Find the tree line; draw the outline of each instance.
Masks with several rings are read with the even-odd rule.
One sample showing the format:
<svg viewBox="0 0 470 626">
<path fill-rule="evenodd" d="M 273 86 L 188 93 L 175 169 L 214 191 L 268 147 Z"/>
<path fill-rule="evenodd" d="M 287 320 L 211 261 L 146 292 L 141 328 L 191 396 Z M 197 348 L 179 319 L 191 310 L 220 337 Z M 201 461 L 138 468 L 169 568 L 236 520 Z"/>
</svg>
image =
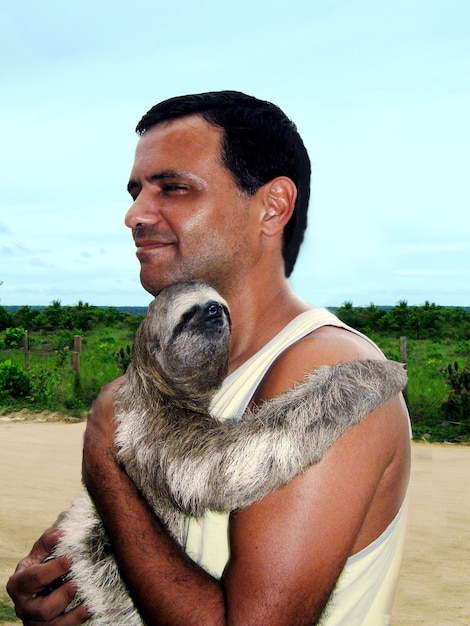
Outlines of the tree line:
<svg viewBox="0 0 470 626">
<path fill-rule="evenodd" d="M 470 312 L 462 307 L 445 307 L 426 301 L 424 305 L 418 306 L 409 306 L 406 300 L 402 300 L 396 306 L 389 308 L 382 307 L 372 304 L 366 307 L 354 307 L 352 302 L 346 302 L 334 312 L 345 323 L 366 334 L 373 332 L 382 333 L 398 337 L 403 334 L 412 339 L 438 339 L 470 340 Z"/>
<path fill-rule="evenodd" d="M 405 335 L 413 339 L 447 339 L 466 340 L 470 339 L 470 311 L 460 307 L 443 307 L 427 301 L 422 306 L 409 306 L 406 300 L 402 300 L 394 307 L 381 307 L 374 304 L 364 307 L 353 306 L 353 302 L 347 301 L 333 312 L 344 322 L 363 333 L 380 332 L 396 336 Z M 100 325 L 111 325 L 117 322 L 126 322 L 137 327 L 143 316 L 121 311 L 114 307 L 98 307 L 80 301 L 74 306 L 62 306 L 60 300 L 55 300 L 42 310 L 26 305 L 12 312 L 0 305 L 0 331 L 13 327 L 21 327 L 26 330 L 35 331 L 79 330 L 86 331 Z"/>
<path fill-rule="evenodd" d="M 121 311 L 114 307 L 101 307 L 90 305 L 81 301 L 75 306 L 62 306 L 60 300 L 54 300 L 50 305 L 41 310 L 27 305 L 21 307 L 14 312 L 10 312 L 6 307 L 0 306 L 0 331 L 17 326 L 30 331 L 59 331 L 64 330 L 73 331 L 88 331 L 100 325 L 111 326 L 119 321 L 137 327 L 143 316 Z"/>
</svg>

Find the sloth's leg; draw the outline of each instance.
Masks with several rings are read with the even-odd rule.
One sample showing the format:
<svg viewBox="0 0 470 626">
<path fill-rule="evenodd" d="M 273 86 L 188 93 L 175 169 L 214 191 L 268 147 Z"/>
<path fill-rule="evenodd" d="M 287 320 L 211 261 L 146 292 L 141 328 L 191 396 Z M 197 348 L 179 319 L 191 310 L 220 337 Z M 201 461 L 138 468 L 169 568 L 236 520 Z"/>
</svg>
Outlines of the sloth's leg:
<svg viewBox="0 0 470 626">
<path fill-rule="evenodd" d="M 198 516 L 208 509 L 225 511 L 245 507 L 289 481 L 308 466 L 321 460 L 328 448 L 353 425 L 405 388 L 407 377 L 402 365 L 392 361 L 347 361 L 331 367 L 325 366 L 317 369 L 307 375 L 303 383 L 265 403 L 257 410 L 250 412 L 240 421 L 229 420 L 224 423 L 214 419 L 201 423 L 192 424 L 165 445 L 159 468 L 176 504 L 189 515 Z"/>
</svg>

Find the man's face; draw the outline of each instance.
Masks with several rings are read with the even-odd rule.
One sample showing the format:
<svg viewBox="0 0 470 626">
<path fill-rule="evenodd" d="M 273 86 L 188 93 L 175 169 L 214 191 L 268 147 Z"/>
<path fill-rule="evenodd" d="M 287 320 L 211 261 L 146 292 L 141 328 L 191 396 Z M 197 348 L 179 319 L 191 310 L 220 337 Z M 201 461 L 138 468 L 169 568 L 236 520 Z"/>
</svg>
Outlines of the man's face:
<svg viewBox="0 0 470 626">
<path fill-rule="evenodd" d="M 254 254 L 252 245 L 255 219 L 251 198 L 244 196 L 237 186 L 228 170 L 221 164 L 220 155 L 221 130 L 211 125 L 197 115 L 157 124 L 142 135 L 138 143 L 128 189 L 134 201 L 126 216 L 126 225 L 131 228 L 141 266 L 141 281 L 145 289 L 154 295 L 163 287 L 171 283 L 198 278 L 208 281 L 223 293 L 232 285 L 236 285 L 241 272 L 245 270 Z"/>
</svg>

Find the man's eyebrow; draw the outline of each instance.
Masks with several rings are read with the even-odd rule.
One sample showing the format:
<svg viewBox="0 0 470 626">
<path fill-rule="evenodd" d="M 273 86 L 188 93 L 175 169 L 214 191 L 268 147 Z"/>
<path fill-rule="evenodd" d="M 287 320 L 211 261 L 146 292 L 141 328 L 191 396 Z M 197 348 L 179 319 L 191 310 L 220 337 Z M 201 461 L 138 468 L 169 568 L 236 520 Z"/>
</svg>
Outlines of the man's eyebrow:
<svg viewBox="0 0 470 626">
<path fill-rule="evenodd" d="M 156 172 L 146 177 L 147 180 L 152 183 L 162 180 L 171 179 L 177 179 L 198 184 L 204 186 L 206 186 L 205 182 L 200 177 L 188 172 L 172 170 L 164 170 L 166 171 Z M 126 189 L 130 192 L 141 186 L 137 180 L 130 179 Z"/>
<path fill-rule="evenodd" d="M 148 176 L 147 179 L 150 182 L 155 182 L 159 180 L 170 179 L 176 179 L 185 180 L 189 182 L 193 182 L 201 185 L 205 185 L 205 182 L 198 176 L 190 172 L 181 171 L 173 170 L 166 170 L 164 171 L 155 173 Z"/>
</svg>

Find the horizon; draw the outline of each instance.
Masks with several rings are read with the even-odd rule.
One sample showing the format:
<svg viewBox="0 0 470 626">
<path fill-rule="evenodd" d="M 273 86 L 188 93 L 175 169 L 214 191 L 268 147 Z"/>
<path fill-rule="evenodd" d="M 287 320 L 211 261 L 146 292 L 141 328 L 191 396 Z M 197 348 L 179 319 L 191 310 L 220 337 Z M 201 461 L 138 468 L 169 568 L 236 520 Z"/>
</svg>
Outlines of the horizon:
<svg viewBox="0 0 470 626">
<path fill-rule="evenodd" d="M 149 307 L 146 305 L 96 305 L 80 299 L 78 303 L 70 304 L 64 304 L 59 301 L 60 307 L 75 307 L 79 306 L 79 302 L 90 307 L 101 308 L 130 309 L 145 310 Z M 470 311 L 470 306 L 462 305 L 442 305 L 437 302 L 426 301 L 421 304 L 411 304 L 407 302 L 407 307 L 413 307 L 422 308 L 426 307 L 426 302 L 430 305 L 439 308 L 447 308 L 452 309 L 457 308 Z M 8 310 L 17 310 L 23 307 L 29 307 L 32 309 L 41 310 L 50 307 L 57 299 L 46 305 L 33 305 L 29 304 L 25 305 L 3 305 L 0 301 L 0 306 Z M 358 305 L 351 303 L 353 308 L 366 308 L 374 306 L 380 309 L 391 309 L 399 306 L 403 299 L 394 304 L 379 304 L 371 302 L 366 305 Z M 347 301 L 339 305 L 325 305 L 323 308 L 334 310 L 341 308 L 351 301 Z"/>
</svg>

